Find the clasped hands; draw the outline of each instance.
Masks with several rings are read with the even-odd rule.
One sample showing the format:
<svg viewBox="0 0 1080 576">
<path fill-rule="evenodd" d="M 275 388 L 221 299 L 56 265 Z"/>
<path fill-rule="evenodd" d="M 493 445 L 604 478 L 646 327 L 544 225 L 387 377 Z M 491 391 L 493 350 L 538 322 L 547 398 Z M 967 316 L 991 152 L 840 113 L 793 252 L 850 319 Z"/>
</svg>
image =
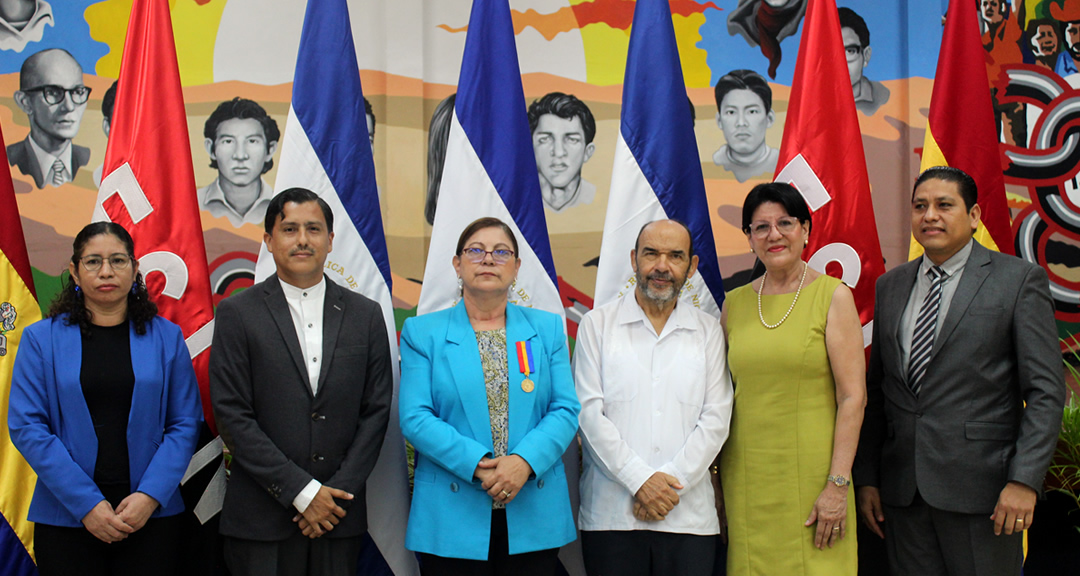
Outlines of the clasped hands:
<svg viewBox="0 0 1080 576">
<path fill-rule="evenodd" d="M 480 481 L 483 488 L 494 501 L 506 504 L 514 500 L 533 472 L 531 466 L 521 457 L 515 454 L 494 458 L 483 457 L 478 464 L 474 472 L 474 477 Z"/>
<path fill-rule="evenodd" d="M 639 520 L 652 522 L 664 520 L 667 514 L 678 504 L 680 499 L 676 490 L 682 490 L 683 486 L 676 477 L 666 473 L 657 471 L 636 491 L 633 507 L 633 516 Z"/>
<path fill-rule="evenodd" d="M 298 514 L 293 517 L 293 521 L 297 523 L 303 535 L 312 539 L 317 538 L 331 531 L 347 513 L 334 499 L 352 500 L 355 496 L 343 490 L 323 485 L 302 514 Z"/>
<path fill-rule="evenodd" d="M 106 500 L 102 500 L 83 517 L 82 522 L 85 528 L 98 539 L 106 543 L 119 542 L 143 527 L 159 505 L 155 499 L 141 492 L 134 492 L 123 499 L 115 509 Z"/>
</svg>

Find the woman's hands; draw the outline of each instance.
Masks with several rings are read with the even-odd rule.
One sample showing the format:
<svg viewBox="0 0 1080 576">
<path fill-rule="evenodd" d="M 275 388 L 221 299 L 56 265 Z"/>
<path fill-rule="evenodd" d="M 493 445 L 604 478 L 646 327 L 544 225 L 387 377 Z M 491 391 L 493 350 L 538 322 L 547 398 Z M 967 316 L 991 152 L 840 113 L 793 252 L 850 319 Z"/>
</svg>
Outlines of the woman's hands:
<svg viewBox="0 0 1080 576">
<path fill-rule="evenodd" d="M 82 523 L 90 533 L 100 540 L 106 543 L 119 542 L 137 530 L 128 524 L 117 514 L 106 500 L 102 500 L 82 519 Z"/>
<path fill-rule="evenodd" d="M 478 463 L 474 476 L 481 481 L 482 486 L 494 501 L 507 504 L 515 498 L 533 471 L 530 465 L 520 456 L 514 454 L 492 459 L 485 457 Z"/>
<path fill-rule="evenodd" d="M 817 524 L 814 543 L 817 548 L 822 549 L 827 546 L 831 547 L 846 536 L 846 522 L 848 486 L 838 487 L 830 482 L 819 495 L 805 524 L 808 527 Z"/>
</svg>

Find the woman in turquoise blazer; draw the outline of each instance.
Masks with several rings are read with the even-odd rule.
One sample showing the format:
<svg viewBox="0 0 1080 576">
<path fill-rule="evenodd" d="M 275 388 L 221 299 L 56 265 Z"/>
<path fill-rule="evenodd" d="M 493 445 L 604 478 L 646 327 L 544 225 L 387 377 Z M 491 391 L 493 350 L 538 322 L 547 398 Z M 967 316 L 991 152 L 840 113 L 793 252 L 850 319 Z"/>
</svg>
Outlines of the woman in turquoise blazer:
<svg viewBox="0 0 1080 576">
<path fill-rule="evenodd" d="M 178 484 L 196 447 L 202 416 L 198 386 L 181 328 L 158 316 L 141 278 L 130 235 L 115 223 L 94 223 L 83 229 L 75 239 L 70 279 L 52 305 L 49 317 L 24 329 L 13 372 L 8 419 L 11 439 L 38 476 L 27 519 L 35 523 L 35 547 L 39 574 L 173 574 L 179 559 L 178 514 L 184 510 Z"/>
<path fill-rule="evenodd" d="M 576 435 L 580 407 L 573 385 L 562 319 L 554 314 L 508 304 L 507 292 L 520 266 L 515 236 L 507 225 L 495 218 L 483 218 L 469 225 L 459 239 L 454 264 L 462 283 L 462 302 L 451 308 L 407 320 L 402 333 L 402 371 L 399 403 L 402 432 L 416 450 L 414 491 L 405 547 L 420 553 L 425 574 L 554 574 L 559 548 L 577 537 L 561 457 Z"/>
</svg>

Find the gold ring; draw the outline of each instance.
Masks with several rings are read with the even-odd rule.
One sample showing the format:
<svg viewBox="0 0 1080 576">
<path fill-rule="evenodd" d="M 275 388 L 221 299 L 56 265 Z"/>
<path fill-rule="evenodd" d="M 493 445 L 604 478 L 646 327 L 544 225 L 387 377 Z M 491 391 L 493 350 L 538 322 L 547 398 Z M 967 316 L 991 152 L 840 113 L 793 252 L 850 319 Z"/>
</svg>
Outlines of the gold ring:
<svg viewBox="0 0 1080 576">
<path fill-rule="evenodd" d="M 1022 517 L 1020 517 L 1016 519 L 1016 523 L 1020 523 L 1020 524 L 1024 523 L 1024 518 Z"/>
<path fill-rule="evenodd" d="M 502 493 L 505 496 L 503 497 L 509 498 L 511 495 L 511 493 L 505 490 L 503 490 Z"/>
<path fill-rule="evenodd" d="M 832 529 L 834 532 L 839 531 L 840 531 L 840 527 L 833 527 Z"/>
</svg>

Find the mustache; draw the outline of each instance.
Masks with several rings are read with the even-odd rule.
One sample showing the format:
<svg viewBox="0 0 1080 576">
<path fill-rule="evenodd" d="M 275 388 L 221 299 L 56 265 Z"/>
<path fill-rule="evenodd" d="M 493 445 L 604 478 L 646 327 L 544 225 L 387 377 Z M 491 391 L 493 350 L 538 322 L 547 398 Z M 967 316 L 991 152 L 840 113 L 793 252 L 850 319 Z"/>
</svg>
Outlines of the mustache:
<svg viewBox="0 0 1080 576">
<path fill-rule="evenodd" d="M 647 277 L 648 280 L 655 280 L 674 281 L 674 276 L 669 272 L 664 272 L 659 271 L 650 273 Z"/>
<path fill-rule="evenodd" d="M 299 245 L 290 250 L 289 255 L 292 256 L 301 253 L 314 254 L 315 250 L 308 245 Z"/>
</svg>

